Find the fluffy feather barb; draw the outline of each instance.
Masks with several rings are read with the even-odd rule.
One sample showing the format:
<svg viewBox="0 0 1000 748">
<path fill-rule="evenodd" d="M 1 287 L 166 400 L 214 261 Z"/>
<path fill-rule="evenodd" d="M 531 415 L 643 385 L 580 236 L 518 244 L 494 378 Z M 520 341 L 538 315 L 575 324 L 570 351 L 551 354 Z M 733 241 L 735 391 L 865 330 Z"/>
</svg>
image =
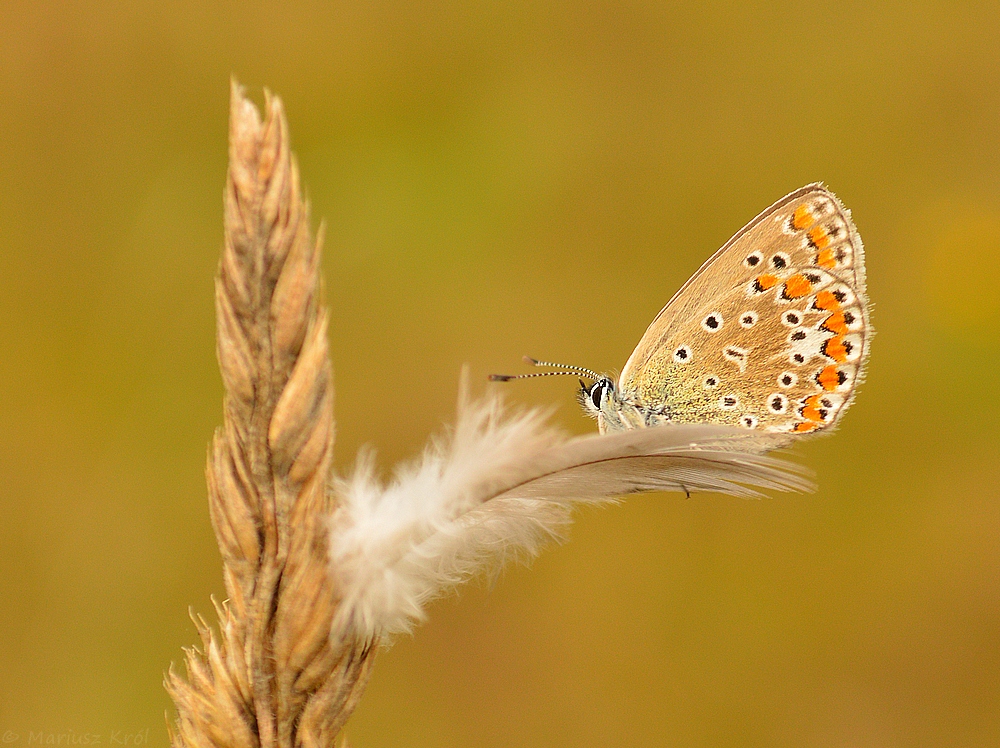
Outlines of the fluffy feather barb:
<svg viewBox="0 0 1000 748">
<path fill-rule="evenodd" d="M 420 460 L 402 467 L 386 486 L 375 478 L 371 454 L 360 457 L 354 476 L 338 485 L 340 505 L 331 522 L 331 569 L 342 597 L 334 624 L 334 635 L 353 635 L 365 639 L 407 631 L 421 618 L 426 603 L 484 568 L 497 568 L 512 557 L 532 558 L 546 540 L 559 536 L 575 503 L 602 503 L 624 494 L 645 491 L 716 491 L 741 496 L 760 496 L 753 487 L 781 491 L 807 491 L 812 487 L 798 466 L 763 455 L 777 443 L 745 430 L 709 424 L 676 425 L 568 439 L 550 427 L 538 411 L 506 415 L 498 398 L 491 396 L 471 403 L 463 397 L 451 437 L 431 442 Z"/>
</svg>

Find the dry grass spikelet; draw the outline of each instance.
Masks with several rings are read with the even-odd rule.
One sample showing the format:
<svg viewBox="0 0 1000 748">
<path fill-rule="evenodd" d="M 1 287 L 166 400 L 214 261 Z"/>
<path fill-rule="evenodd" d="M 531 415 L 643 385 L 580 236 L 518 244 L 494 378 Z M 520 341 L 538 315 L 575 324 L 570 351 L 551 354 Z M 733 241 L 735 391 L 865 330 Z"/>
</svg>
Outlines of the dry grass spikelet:
<svg viewBox="0 0 1000 748">
<path fill-rule="evenodd" d="M 165 683 L 179 714 L 170 739 L 175 748 L 331 746 L 365 685 L 376 642 L 352 638 L 332 639 L 329 633 L 339 597 L 328 572 L 327 517 L 335 508 L 328 492 L 334 434 L 333 391 L 319 276 L 320 242 L 310 236 L 308 208 L 301 195 L 297 167 L 289 148 L 288 129 L 280 99 L 267 95 L 263 119 L 235 81 L 231 87 L 230 158 L 225 194 L 225 240 L 216 280 L 217 352 L 225 388 L 224 421 L 210 448 L 207 469 L 211 518 L 221 552 L 228 601 L 217 607 L 219 631 L 195 618 L 203 647 L 186 651 L 187 680 L 170 670 Z"/>
<path fill-rule="evenodd" d="M 268 94 L 263 119 L 235 82 L 231 92 L 230 159 L 225 195 L 225 241 L 216 281 L 218 357 L 225 388 L 224 421 L 211 446 L 207 469 L 211 517 L 222 555 L 227 602 L 217 606 L 218 631 L 194 617 L 203 646 L 186 651 L 187 679 L 170 670 L 165 683 L 179 714 L 170 738 L 174 748 L 315 748 L 332 746 L 366 684 L 375 648 L 425 618 L 425 604 L 477 574 L 517 558 L 531 558 L 563 529 L 576 505 L 599 504 L 642 491 L 720 492 L 738 496 L 760 496 L 759 490 L 807 491 L 812 484 L 798 467 L 765 454 L 781 444 L 772 436 L 712 423 L 684 424 L 570 438 L 551 428 L 539 411 L 509 412 L 495 394 L 473 400 L 463 386 L 456 425 L 446 437 L 432 440 L 421 457 L 400 466 L 389 481 L 378 479 L 371 457 L 362 455 L 353 476 L 341 480 L 330 474 L 334 436 L 333 391 L 319 273 L 320 241 L 313 241 L 280 100 Z"/>
</svg>

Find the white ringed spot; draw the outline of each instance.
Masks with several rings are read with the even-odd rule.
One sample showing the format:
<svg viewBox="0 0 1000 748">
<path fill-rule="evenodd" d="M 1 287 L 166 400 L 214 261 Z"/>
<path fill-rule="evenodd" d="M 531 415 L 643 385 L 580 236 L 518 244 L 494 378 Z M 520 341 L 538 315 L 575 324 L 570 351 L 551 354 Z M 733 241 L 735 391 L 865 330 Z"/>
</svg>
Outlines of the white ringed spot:
<svg viewBox="0 0 1000 748">
<path fill-rule="evenodd" d="M 718 312 L 712 312 L 705 316 L 701 323 L 702 328 L 707 332 L 712 333 L 716 332 L 722 329 L 724 322 L 722 315 Z"/>
<path fill-rule="evenodd" d="M 785 326 L 792 327 L 797 327 L 803 322 L 803 313 L 798 310 L 789 310 L 781 314 L 781 321 Z"/>
<path fill-rule="evenodd" d="M 822 197 L 813 201 L 810 205 L 813 213 L 820 219 L 824 218 L 834 212 L 834 207 L 833 202 L 828 198 Z"/>
<path fill-rule="evenodd" d="M 784 394 L 775 392 L 769 395 L 766 400 L 766 406 L 769 411 L 778 414 L 782 414 L 787 411 L 789 400 Z"/>
<path fill-rule="evenodd" d="M 778 270 L 782 270 L 788 267 L 791 261 L 790 256 L 786 253 L 782 252 L 778 252 L 771 256 L 771 264 L 774 269 Z"/>
</svg>

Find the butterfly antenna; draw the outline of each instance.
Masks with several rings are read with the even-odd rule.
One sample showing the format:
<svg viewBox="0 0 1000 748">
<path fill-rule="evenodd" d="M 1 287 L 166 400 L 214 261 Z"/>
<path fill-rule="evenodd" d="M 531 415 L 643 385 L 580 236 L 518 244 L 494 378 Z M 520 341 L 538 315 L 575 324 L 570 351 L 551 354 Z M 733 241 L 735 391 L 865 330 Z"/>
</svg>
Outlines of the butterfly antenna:
<svg viewBox="0 0 1000 748">
<path fill-rule="evenodd" d="M 597 380 L 601 378 L 597 373 L 589 369 L 581 367 L 570 366 L 548 362 L 542 362 L 526 356 L 524 358 L 525 362 L 538 366 L 551 367 L 561 369 L 557 371 L 542 372 L 530 374 L 512 375 L 492 374 L 488 376 L 491 381 L 508 381 L 518 379 L 533 378 L 549 376 L 568 375 L 576 375 L 583 374 L 592 379 Z"/>
<path fill-rule="evenodd" d="M 602 377 L 592 370 L 587 368 L 550 362 L 545 362 L 534 359 L 528 356 L 524 356 L 523 359 L 525 362 L 535 366 L 541 366 L 555 368 L 565 370 L 566 373 L 581 373 L 586 375 L 592 379 L 597 380 Z"/>
</svg>

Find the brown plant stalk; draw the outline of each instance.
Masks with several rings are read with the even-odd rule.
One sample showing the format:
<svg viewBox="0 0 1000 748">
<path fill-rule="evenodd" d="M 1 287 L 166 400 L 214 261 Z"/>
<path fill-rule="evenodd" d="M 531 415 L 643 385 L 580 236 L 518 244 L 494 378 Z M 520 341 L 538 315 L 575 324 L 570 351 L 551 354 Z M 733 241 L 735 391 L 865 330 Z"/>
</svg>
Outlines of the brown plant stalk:
<svg viewBox="0 0 1000 748">
<path fill-rule="evenodd" d="M 231 89 L 230 158 L 225 194 L 225 240 L 216 280 L 217 352 L 225 388 L 224 425 L 216 433 L 208 456 L 207 476 L 211 517 L 221 552 L 227 601 L 217 607 L 219 631 L 195 617 L 203 648 L 186 650 L 187 680 L 170 669 L 165 682 L 179 715 L 170 738 L 174 748 L 331 746 L 366 684 L 376 642 L 347 635 L 331 639 L 331 624 L 340 598 L 328 571 L 327 518 L 335 508 L 333 495 L 328 493 L 334 436 L 333 393 L 319 272 L 320 242 L 310 236 L 308 207 L 301 194 L 297 166 L 290 152 L 287 125 L 279 98 L 267 94 L 263 119 L 235 81 Z"/>
</svg>

